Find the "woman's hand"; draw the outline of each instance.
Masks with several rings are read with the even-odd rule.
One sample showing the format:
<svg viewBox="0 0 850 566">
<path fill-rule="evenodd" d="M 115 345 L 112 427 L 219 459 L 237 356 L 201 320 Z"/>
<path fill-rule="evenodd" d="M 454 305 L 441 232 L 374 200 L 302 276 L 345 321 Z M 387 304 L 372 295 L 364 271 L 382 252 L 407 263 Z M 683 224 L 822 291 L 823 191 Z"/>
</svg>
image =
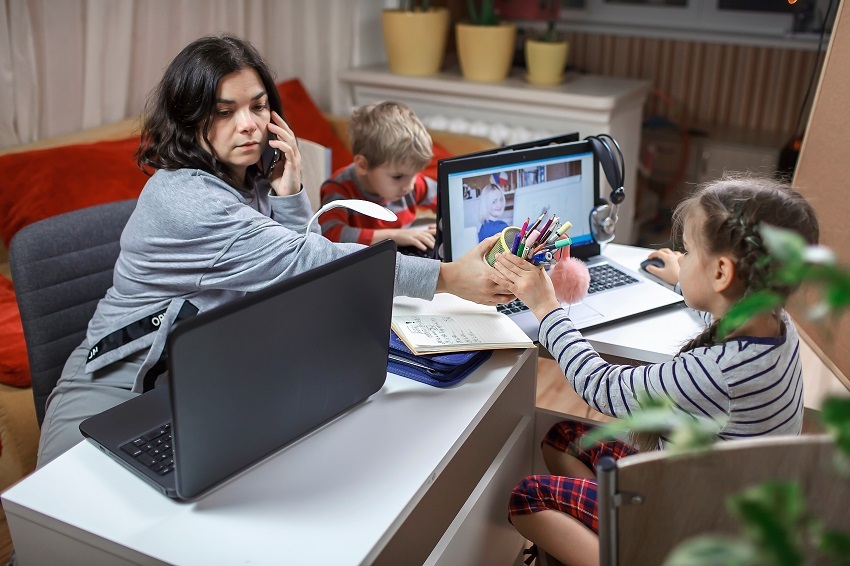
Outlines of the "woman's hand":
<svg viewBox="0 0 850 566">
<path fill-rule="evenodd" d="M 495 235 L 484 240 L 471 250 L 453 262 L 440 264 L 440 271 L 437 283 L 437 292 L 448 292 L 465 299 L 487 305 L 505 304 L 513 300 L 514 296 L 491 280 L 492 269 L 484 259 L 484 255 L 493 247 L 500 236 Z"/>
<path fill-rule="evenodd" d="M 431 225 L 425 228 L 385 229 L 374 230 L 372 244 L 376 243 L 385 239 L 390 239 L 396 242 L 399 247 L 406 246 L 411 246 L 423 251 L 434 248 L 436 237 L 436 225 Z"/>
<path fill-rule="evenodd" d="M 650 264 L 646 268 L 647 272 L 661 279 L 672 286 L 679 282 L 679 259 L 682 255 L 682 253 L 674 251 L 668 248 L 661 248 L 650 253 L 647 258 L 658 258 L 664 262 L 664 267 L 660 268 Z"/>
<path fill-rule="evenodd" d="M 269 146 L 276 148 L 281 152 L 282 156 L 269 178 L 272 188 L 277 195 L 282 196 L 297 194 L 301 189 L 301 157 L 295 135 L 289 126 L 277 112 L 272 112 L 270 122 L 268 126 Z"/>
<path fill-rule="evenodd" d="M 510 253 L 502 253 L 496 254 L 495 268 L 491 275 L 491 280 L 512 293 L 526 304 L 540 321 L 548 314 L 561 306 L 556 297 L 554 287 L 550 278 L 544 269 L 533 264 Z"/>
</svg>

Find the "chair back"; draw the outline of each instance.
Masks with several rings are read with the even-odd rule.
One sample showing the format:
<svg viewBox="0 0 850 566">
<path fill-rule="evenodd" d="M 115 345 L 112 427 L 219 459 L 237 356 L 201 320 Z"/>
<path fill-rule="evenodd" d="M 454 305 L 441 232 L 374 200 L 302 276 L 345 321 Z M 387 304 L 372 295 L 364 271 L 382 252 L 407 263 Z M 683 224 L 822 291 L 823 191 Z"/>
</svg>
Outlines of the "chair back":
<svg viewBox="0 0 850 566">
<path fill-rule="evenodd" d="M 119 255 L 121 234 L 136 204 L 135 199 L 88 207 L 48 218 L 25 227 L 16 234 L 10 244 L 10 266 L 27 348 L 37 420 L 40 427 L 44 418 L 46 400 L 55 385 L 70 354 L 84 339 L 88 325 L 98 303 L 112 284 L 114 266 Z"/>
<path fill-rule="evenodd" d="M 313 212 L 317 211 L 321 206 L 320 188 L 323 183 L 331 177 L 331 149 L 306 139 L 298 138 L 298 144 L 301 155 L 301 181 L 310 201 Z"/>
<path fill-rule="evenodd" d="M 727 497 L 767 481 L 799 482 L 809 513 L 822 520 L 826 529 L 850 532 L 850 481 L 836 471 L 834 457 L 834 443 L 830 435 L 814 435 L 771 437 L 718 443 L 708 450 L 691 455 L 674 456 L 662 451 L 631 456 L 615 461 L 600 462 L 597 472 L 599 482 L 600 562 L 602 566 L 618 564 L 662 564 L 671 551 L 686 539 L 705 534 L 733 534 L 742 532 L 740 525 L 727 511 L 725 505 Z"/>
</svg>

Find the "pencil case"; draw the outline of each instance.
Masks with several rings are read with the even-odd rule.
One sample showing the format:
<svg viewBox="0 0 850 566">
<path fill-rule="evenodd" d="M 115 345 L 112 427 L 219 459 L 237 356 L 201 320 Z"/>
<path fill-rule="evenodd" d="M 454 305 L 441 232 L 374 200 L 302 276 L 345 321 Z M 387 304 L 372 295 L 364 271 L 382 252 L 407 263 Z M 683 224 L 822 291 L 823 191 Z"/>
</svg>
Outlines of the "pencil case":
<svg viewBox="0 0 850 566">
<path fill-rule="evenodd" d="M 391 331 L 388 361 L 388 372 L 436 387 L 446 387 L 458 383 L 492 356 L 492 350 L 483 350 L 440 354 L 416 355 L 411 352 L 395 333 Z"/>
<path fill-rule="evenodd" d="M 511 226 L 506 228 L 500 233 L 500 237 L 494 245 L 485 255 L 485 259 L 490 266 L 493 267 L 497 253 L 507 252 L 510 253 L 512 249 L 513 241 L 516 235 L 520 233 L 520 228 Z"/>
</svg>

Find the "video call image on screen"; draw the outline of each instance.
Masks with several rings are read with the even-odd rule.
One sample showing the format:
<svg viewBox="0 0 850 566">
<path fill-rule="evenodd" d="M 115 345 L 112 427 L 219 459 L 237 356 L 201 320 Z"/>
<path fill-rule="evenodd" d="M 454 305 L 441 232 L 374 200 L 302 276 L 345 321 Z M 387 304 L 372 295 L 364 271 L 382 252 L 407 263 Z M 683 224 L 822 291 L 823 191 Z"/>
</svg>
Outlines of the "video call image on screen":
<svg viewBox="0 0 850 566">
<path fill-rule="evenodd" d="M 455 173 L 449 176 L 451 250 L 454 258 L 460 257 L 482 240 L 511 226 L 521 227 L 528 217 L 532 223 L 543 213 L 548 217 L 555 213 L 562 222 L 569 220 L 574 226 L 568 232 L 575 245 L 590 241 L 589 213 L 594 204 L 593 154 L 587 153 L 523 163 L 514 168 L 502 166 Z"/>
</svg>

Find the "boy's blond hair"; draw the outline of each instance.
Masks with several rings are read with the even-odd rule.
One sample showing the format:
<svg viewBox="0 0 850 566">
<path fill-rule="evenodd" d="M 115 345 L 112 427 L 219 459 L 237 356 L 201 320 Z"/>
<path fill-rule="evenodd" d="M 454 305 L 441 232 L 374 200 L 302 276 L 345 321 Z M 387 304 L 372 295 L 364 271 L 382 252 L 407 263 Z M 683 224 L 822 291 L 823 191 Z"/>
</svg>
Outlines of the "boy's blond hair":
<svg viewBox="0 0 850 566">
<path fill-rule="evenodd" d="M 360 107 L 353 112 L 349 122 L 349 132 L 353 153 L 365 157 L 370 169 L 384 164 L 409 165 L 419 171 L 429 164 L 433 156 L 432 141 L 425 127 L 415 114 L 404 104 L 391 101 Z"/>
</svg>

